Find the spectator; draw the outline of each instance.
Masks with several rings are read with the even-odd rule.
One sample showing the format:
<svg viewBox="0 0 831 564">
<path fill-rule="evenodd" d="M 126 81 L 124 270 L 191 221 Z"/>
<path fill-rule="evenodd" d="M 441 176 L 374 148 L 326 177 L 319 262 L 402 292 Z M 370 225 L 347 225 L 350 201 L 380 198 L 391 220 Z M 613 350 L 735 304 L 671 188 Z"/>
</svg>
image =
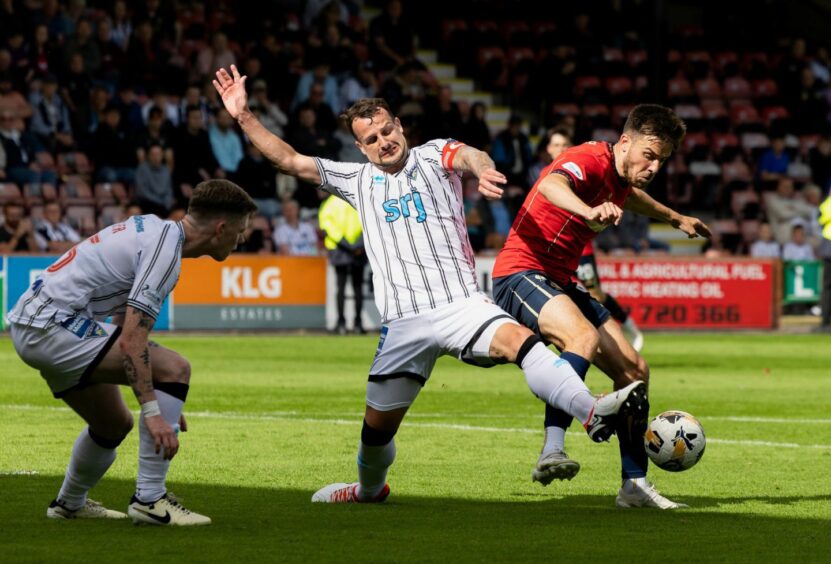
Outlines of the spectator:
<svg viewBox="0 0 831 564">
<path fill-rule="evenodd" d="M 795 132 L 802 134 L 818 133 L 823 127 L 823 123 L 827 127 L 826 115 L 829 109 L 825 97 L 825 90 L 824 85 L 817 81 L 811 69 L 806 67 L 801 70 L 799 85 L 795 98 L 791 100 L 789 105 L 792 115 L 791 122 Z"/>
<path fill-rule="evenodd" d="M 779 244 L 773 237 L 773 232 L 769 223 L 765 222 L 760 225 L 756 241 L 753 242 L 750 248 L 750 256 L 757 258 L 781 258 L 781 248 Z"/>
<path fill-rule="evenodd" d="M 821 322 L 818 328 L 819 332 L 831 332 L 831 196 L 829 196 L 820 204 L 820 217 L 819 222 L 822 227 L 822 237 L 820 245 L 820 255 L 823 261 L 823 284 L 821 298 Z"/>
<path fill-rule="evenodd" d="M 367 162 L 367 158 L 358 148 L 355 143 L 355 139 L 349 126 L 343 120 L 339 120 L 337 128 L 333 135 L 336 142 L 340 144 L 337 154 L 337 160 L 340 162 Z"/>
<path fill-rule="evenodd" d="M 189 199 L 193 189 L 197 184 L 212 177 L 225 178 L 225 173 L 215 159 L 208 135 L 202 124 L 201 108 L 192 105 L 186 112 L 186 123 L 180 127 L 174 137 L 173 150 L 175 158 L 174 175 L 174 189 L 180 204 L 184 204 Z"/>
<path fill-rule="evenodd" d="M 101 64 L 97 76 L 104 80 L 113 88 L 117 84 L 121 69 L 125 60 L 125 53 L 113 39 L 112 23 L 107 19 L 103 19 L 98 22 L 95 41 L 97 43 L 101 58 Z"/>
<path fill-rule="evenodd" d="M 173 126 L 178 126 L 184 122 L 180 120 L 179 110 L 176 104 L 171 101 L 165 88 L 160 86 L 155 88 L 151 99 L 146 102 L 142 107 L 142 114 L 145 124 L 149 114 L 150 108 L 157 107 L 162 110 L 166 120 L 170 122 Z M 207 121 L 203 118 L 202 123 L 203 128 L 207 126 Z"/>
<path fill-rule="evenodd" d="M 271 221 L 281 213 L 280 205 L 276 197 L 276 171 L 274 167 L 252 143 L 247 148 L 247 153 L 240 163 L 235 178 L 236 182 L 248 193 L 258 206 L 258 213 L 266 217 Z"/>
<path fill-rule="evenodd" d="M 226 34 L 221 32 L 216 32 L 213 36 L 210 46 L 204 47 L 199 53 L 197 57 L 195 68 L 199 79 L 204 79 L 212 76 L 215 71 L 220 68 L 230 69 L 231 65 L 237 63 L 235 53 L 230 49 L 228 39 Z"/>
<path fill-rule="evenodd" d="M 169 168 L 164 162 L 164 150 L 161 145 L 154 144 L 149 147 L 146 160 L 137 167 L 135 175 L 135 198 L 143 213 L 155 214 L 161 218 L 167 217 L 175 202 L 175 198 L 172 183 L 172 176 Z"/>
<path fill-rule="evenodd" d="M 290 135 L 290 143 L 301 154 L 333 159 L 339 147 L 332 135 L 322 128 L 318 127 L 317 115 L 311 106 L 301 106 L 297 114 L 297 122 Z"/>
<path fill-rule="evenodd" d="M 334 267 L 336 274 L 337 292 L 336 297 L 338 319 L 335 331 L 342 335 L 346 333 L 345 302 L 345 292 L 347 280 L 349 280 L 353 291 L 355 310 L 354 314 L 353 333 L 365 334 L 362 324 L 364 271 L 367 264 L 367 260 L 364 248 L 360 218 L 356 210 L 343 200 L 335 196 L 330 196 L 321 205 L 319 213 L 319 225 L 325 236 L 324 244 L 328 252 L 330 264 Z"/>
<path fill-rule="evenodd" d="M 471 106 L 467 122 L 463 125 L 461 138 L 466 144 L 483 151 L 490 152 L 491 148 L 491 137 L 490 130 L 486 121 L 486 106 L 481 102 L 476 102 Z"/>
<path fill-rule="evenodd" d="M 426 100 L 425 115 L 429 120 L 426 137 L 431 138 L 452 138 L 458 135 L 462 128 L 462 118 L 458 105 L 452 98 L 452 91 L 450 87 L 446 85 L 442 85 L 439 89 L 436 97 L 431 97 Z"/>
<path fill-rule="evenodd" d="M 113 42 L 124 52 L 126 52 L 133 32 L 133 26 L 128 15 L 127 8 L 127 4 L 125 0 L 117 0 L 113 5 L 113 14 L 111 22 L 111 37 Z"/>
<path fill-rule="evenodd" d="M 814 261 L 816 257 L 812 246 L 807 242 L 804 223 L 798 220 L 792 223 L 791 240 L 784 245 L 782 253 L 782 258 L 787 261 Z"/>
<path fill-rule="evenodd" d="M 30 252 L 35 250 L 35 242 L 33 228 L 30 219 L 25 217 L 25 211 L 22 205 L 8 201 L 3 207 L 4 222 L 0 229 L 0 254 L 8 254 L 18 252 Z"/>
<path fill-rule="evenodd" d="M 242 143 L 238 134 L 234 129 L 235 122 L 226 110 L 222 109 L 217 113 L 215 122 L 209 128 L 209 137 L 214 156 L 222 169 L 227 173 L 235 173 L 243 156 Z"/>
<path fill-rule="evenodd" d="M 72 31 L 72 21 L 69 19 L 59 1 L 60 0 L 44 0 L 42 9 L 36 17 L 39 23 L 46 25 L 50 36 L 59 44 L 63 43 Z"/>
<path fill-rule="evenodd" d="M 60 69 L 61 65 L 58 59 L 58 50 L 54 42 L 50 37 L 48 27 L 44 24 L 40 24 L 35 27 L 32 44 L 30 48 L 30 68 L 26 78 L 27 83 L 31 82 L 36 76 L 41 76 L 51 73 L 55 73 Z"/>
<path fill-rule="evenodd" d="M 31 106 L 26 100 L 24 96 L 14 88 L 11 73 L 5 72 L 0 75 L 0 114 L 9 113 L 20 121 L 20 127 L 23 127 L 23 120 L 30 118 L 33 112 Z"/>
<path fill-rule="evenodd" d="M 384 12 L 372 20 L 369 27 L 370 47 L 370 56 L 379 71 L 388 71 L 403 64 L 412 58 L 415 44 L 413 31 L 407 19 L 403 18 L 403 5 L 401 0 L 388 0 Z"/>
<path fill-rule="evenodd" d="M 758 174 L 761 179 L 766 182 L 774 182 L 784 178 L 791 160 L 785 150 L 785 143 L 784 136 L 778 135 L 771 138 L 771 145 L 769 149 L 764 152 L 760 158 L 758 165 Z"/>
<path fill-rule="evenodd" d="M 55 253 L 60 254 L 65 252 L 81 240 L 77 232 L 63 220 L 63 213 L 60 204 L 56 202 L 47 202 L 44 208 L 44 218 L 36 225 L 35 232 L 35 239 L 38 249 L 42 252 Z"/>
<path fill-rule="evenodd" d="M 139 162 L 143 162 L 146 158 L 146 154 L 150 147 L 154 145 L 158 145 L 163 149 L 164 155 L 164 162 L 169 166 L 173 166 L 173 159 L 174 155 L 172 147 L 173 146 L 170 129 L 167 122 L 165 122 L 162 110 L 157 107 L 153 107 L 148 114 L 147 126 L 138 135 L 136 139 L 137 153 L 137 158 Z"/>
<path fill-rule="evenodd" d="M 82 56 L 85 69 L 94 74 L 98 71 L 101 66 L 102 60 L 98 44 L 92 37 L 92 29 L 91 22 L 87 19 L 80 19 L 77 23 L 75 30 L 75 34 L 66 41 L 63 48 L 65 59 L 65 63 L 68 64 L 71 57 L 76 53 Z"/>
<path fill-rule="evenodd" d="M 136 156 L 135 146 L 120 127 L 121 115 L 117 107 L 111 105 L 105 110 L 104 119 L 90 139 L 90 153 L 95 162 L 97 173 L 97 182 L 120 182 L 131 185 L 135 179 Z"/>
<path fill-rule="evenodd" d="M 252 82 L 251 100 L 249 102 L 249 107 L 258 117 L 263 126 L 272 133 L 280 138 L 284 137 L 284 128 L 288 123 L 288 118 L 277 103 L 272 102 L 268 97 L 268 89 L 267 84 L 263 79 Z"/>
<path fill-rule="evenodd" d="M 791 222 L 795 219 L 800 219 L 804 222 L 812 221 L 815 215 L 816 208 L 806 202 L 795 193 L 793 181 L 787 178 L 781 178 L 778 183 L 776 192 L 767 195 L 765 203 L 768 218 L 777 241 L 782 244 L 786 243 L 791 237 Z"/>
<path fill-rule="evenodd" d="M 355 103 L 358 99 L 373 97 L 377 94 L 377 79 L 374 72 L 374 67 L 372 61 L 365 61 L 358 66 L 358 71 L 354 74 L 350 73 L 345 79 L 340 89 L 340 99 L 343 107 L 348 107 Z"/>
<path fill-rule="evenodd" d="M 313 69 L 303 74 L 298 83 L 294 98 L 291 106 L 292 110 L 296 110 L 301 104 L 317 96 L 317 103 L 325 103 L 329 107 L 331 111 L 340 111 L 342 105 L 338 92 L 338 87 L 336 79 L 330 75 L 330 65 L 328 61 L 322 60 L 314 65 Z"/>
<path fill-rule="evenodd" d="M 129 133 L 135 133 L 143 129 L 145 122 L 141 105 L 138 103 L 135 91 L 132 85 L 124 81 L 118 89 L 118 94 L 113 101 L 114 105 L 119 108 L 122 116 L 122 122 Z"/>
<path fill-rule="evenodd" d="M 522 119 L 515 115 L 510 117 L 508 124 L 508 128 L 497 135 L 493 142 L 491 154 L 497 169 L 505 174 L 508 180 L 508 184 L 527 188 L 527 177 L 532 158 L 532 151 L 529 139 L 521 130 Z"/>
<path fill-rule="evenodd" d="M 348 71 L 354 66 L 355 56 L 350 39 L 342 34 L 338 24 L 325 24 L 320 31 L 321 38 L 314 34 L 309 38 L 310 48 L 309 60 L 328 61 L 332 73 L 337 80 L 341 80 Z"/>
<path fill-rule="evenodd" d="M 192 83 L 187 86 L 185 93 L 179 103 L 176 123 L 185 123 L 185 115 L 188 107 L 193 106 L 199 107 L 202 111 L 203 127 L 207 128 L 210 122 L 210 117 L 212 113 L 206 100 L 202 95 L 201 85 L 198 83 Z"/>
<path fill-rule="evenodd" d="M 274 232 L 273 236 L 276 252 L 283 255 L 298 256 L 317 256 L 317 234 L 314 227 L 308 223 L 300 220 L 299 216 L 300 206 L 296 200 L 287 200 L 283 206 L 283 220 Z"/>
<path fill-rule="evenodd" d="M 831 184 L 831 135 L 826 133 L 821 136 L 818 141 L 816 146 L 809 151 L 809 163 L 812 173 L 812 181 L 824 190 L 827 190 Z"/>
<path fill-rule="evenodd" d="M 70 113 L 73 130 L 80 135 L 83 130 L 84 119 L 89 110 L 90 94 L 92 87 L 92 79 L 85 69 L 83 56 L 76 52 L 69 57 L 69 66 L 68 71 L 62 79 L 61 96 Z"/>
<path fill-rule="evenodd" d="M 35 134 L 40 142 L 51 152 L 61 152 L 70 150 L 74 148 L 74 141 L 68 109 L 57 93 L 58 86 L 56 77 L 48 74 L 43 80 L 41 93 L 33 93 L 30 102 L 33 107 L 33 115 L 30 127 L 31 131 Z"/>
<path fill-rule="evenodd" d="M 0 138 L 5 156 L 5 178 L 10 181 L 22 186 L 28 183 L 42 182 L 54 184 L 58 177 L 53 170 L 45 170 L 37 164 L 36 155 L 43 150 L 33 135 L 22 128 L 22 122 L 8 112 L 0 114 Z"/>
</svg>

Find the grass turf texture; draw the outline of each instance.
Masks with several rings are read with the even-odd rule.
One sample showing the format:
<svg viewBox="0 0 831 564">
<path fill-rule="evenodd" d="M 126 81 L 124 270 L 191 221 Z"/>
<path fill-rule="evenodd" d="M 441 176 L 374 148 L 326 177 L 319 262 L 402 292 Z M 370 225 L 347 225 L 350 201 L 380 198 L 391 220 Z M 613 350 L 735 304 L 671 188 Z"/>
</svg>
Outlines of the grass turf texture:
<svg viewBox="0 0 831 564">
<path fill-rule="evenodd" d="M 191 508 L 213 517 L 213 526 L 194 529 L 133 528 L 128 522 L 57 522 L 45 519 L 46 507 L 59 488 L 71 447 L 83 423 L 52 396 L 38 375 L 18 360 L 7 337 L 0 338 L 0 503 L 0 559 L 5 562 L 146 560 L 150 561 L 540 561 L 827 561 L 831 543 L 831 444 L 828 391 L 831 350 L 825 337 L 768 335 L 648 335 L 645 353 L 652 367 L 651 412 L 680 408 L 701 418 L 709 441 L 704 459 L 690 471 L 673 475 L 651 466 L 650 476 L 662 492 L 693 507 L 686 511 L 620 510 L 613 507 L 620 472 L 617 444 L 593 445 L 575 424 L 567 439 L 569 454 L 583 465 L 576 480 L 543 488 L 529 479 L 541 442 L 542 404 L 529 393 L 519 370 L 513 365 L 484 370 L 443 358 L 397 434 L 398 456 L 390 475 L 392 494 L 384 505 L 344 506 L 311 505 L 310 494 L 330 481 L 354 481 L 366 373 L 377 343 L 373 337 L 273 336 L 159 337 L 161 343 L 183 353 L 193 364 L 192 388 L 186 408 L 190 428 L 170 472 L 168 486 Z M 137 428 L 120 448 L 117 461 L 91 495 L 111 507 L 125 511 L 136 473 Z M 609 380 L 593 369 L 587 381 L 594 392 L 609 390 Z M 8 475 L 33 470 L 38 475 Z"/>
</svg>

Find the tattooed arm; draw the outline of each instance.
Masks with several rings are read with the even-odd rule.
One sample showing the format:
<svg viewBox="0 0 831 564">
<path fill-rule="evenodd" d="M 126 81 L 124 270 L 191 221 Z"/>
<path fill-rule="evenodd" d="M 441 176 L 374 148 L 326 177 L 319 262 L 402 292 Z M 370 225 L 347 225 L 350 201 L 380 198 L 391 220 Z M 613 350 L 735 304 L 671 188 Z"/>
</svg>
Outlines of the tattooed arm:
<svg viewBox="0 0 831 564">
<path fill-rule="evenodd" d="M 123 356 L 123 364 L 126 378 L 142 408 L 144 423 L 154 440 L 157 454 L 163 446 L 165 459 L 170 459 L 177 453 L 179 444 L 175 433 L 160 413 L 153 385 L 152 366 L 151 362 L 149 334 L 155 322 L 155 318 L 143 311 L 128 305 L 119 345 Z"/>
</svg>

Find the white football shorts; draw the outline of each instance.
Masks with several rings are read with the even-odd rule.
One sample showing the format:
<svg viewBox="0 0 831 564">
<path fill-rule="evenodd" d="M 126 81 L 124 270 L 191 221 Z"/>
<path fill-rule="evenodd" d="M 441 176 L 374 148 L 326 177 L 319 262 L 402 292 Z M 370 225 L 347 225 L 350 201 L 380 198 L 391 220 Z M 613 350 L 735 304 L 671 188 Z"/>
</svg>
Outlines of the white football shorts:
<svg viewBox="0 0 831 564">
<path fill-rule="evenodd" d="M 87 386 L 89 377 L 118 338 L 121 328 L 112 324 L 83 317 L 76 316 L 45 329 L 12 323 L 10 329 L 12 340 L 17 353 L 26 364 L 40 371 L 56 398 L 64 397 L 70 390 Z"/>
<path fill-rule="evenodd" d="M 392 321 L 382 327 L 379 343 L 370 371 L 367 389 L 367 404 L 376 410 L 386 411 L 409 406 L 429 378 L 436 361 L 441 355 L 451 355 L 465 362 L 483 367 L 489 367 L 495 364 L 489 355 L 490 344 L 497 329 L 506 323 L 518 324 L 516 320 L 500 308 L 488 297 L 480 293 L 437 308 L 424 313 Z"/>
</svg>

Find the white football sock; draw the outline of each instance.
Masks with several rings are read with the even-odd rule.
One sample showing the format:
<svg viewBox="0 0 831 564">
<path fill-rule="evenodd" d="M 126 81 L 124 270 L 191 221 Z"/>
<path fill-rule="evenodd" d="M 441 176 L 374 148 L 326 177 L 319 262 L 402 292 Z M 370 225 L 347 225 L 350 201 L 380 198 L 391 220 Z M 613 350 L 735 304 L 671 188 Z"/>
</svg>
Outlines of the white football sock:
<svg viewBox="0 0 831 564">
<path fill-rule="evenodd" d="M 388 470 L 395 458 L 396 450 L 394 439 L 382 446 L 370 446 L 360 443 L 357 461 L 358 466 L 359 486 L 357 492 L 360 500 L 370 500 L 379 494 L 384 489 Z"/>
<path fill-rule="evenodd" d="M 155 451 L 155 443 L 145 424 L 144 417 L 140 416 L 139 435 L 140 439 L 139 450 L 138 477 L 136 487 L 136 497 L 143 503 L 153 503 L 166 494 L 165 480 L 171 460 L 164 460 L 164 448 L 162 447 L 157 455 Z M 156 388 L 155 392 L 161 413 L 166 422 L 174 429 L 178 429 L 178 422 L 185 402 Z"/>
<path fill-rule="evenodd" d="M 542 451 L 544 453 L 548 453 L 557 450 L 564 451 L 564 446 L 566 430 L 565 428 L 555 426 L 545 427 L 545 434 L 544 443 Z"/>
<path fill-rule="evenodd" d="M 91 437 L 87 426 L 79 435 L 74 444 L 69 464 L 66 471 L 65 478 L 57 498 L 67 509 L 74 510 L 79 509 L 85 505 L 88 491 L 98 482 L 115 460 L 116 456 L 116 450 L 99 446 Z"/>
<path fill-rule="evenodd" d="M 582 423 L 586 422 L 594 406 L 595 400 L 584 383 L 567 361 L 560 359 L 541 342 L 533 346 L 523 359 L 521 367 L 525 375 L 528 386 L 535 395 L 550 405 L 562 410 L 576 418 Z"/>
</svg>

